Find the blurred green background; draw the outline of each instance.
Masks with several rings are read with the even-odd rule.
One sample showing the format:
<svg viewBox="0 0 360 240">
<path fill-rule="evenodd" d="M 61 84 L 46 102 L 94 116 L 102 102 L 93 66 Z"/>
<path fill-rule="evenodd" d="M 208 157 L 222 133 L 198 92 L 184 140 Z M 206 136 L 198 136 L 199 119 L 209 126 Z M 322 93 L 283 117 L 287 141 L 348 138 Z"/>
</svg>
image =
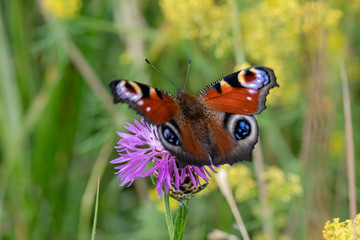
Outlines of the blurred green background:
<svg viewBox="0 0 360 240">
<path fill-rule="evenodd" d="M 228 169 L 229 181 L 247 229 L 252 239 L 321 239 L 324 223 L 333 218 L 349 219 L 349 192 L 348 185 L 347 156 L 351 156 L 351 134 L 346 139 L 345 128 L 349 128 L 354 137 L 355 157 L 360 155 L 360 3 L 356 0 L 324 1 L 296 0 L 240 0 L 182 0 L 115 0 L 109 1 L 59 0 L 13 1 L 0 1 L 0 239 L 90 239 L 97 180 L 100 176 L 100 197 L 96 239 L 167 239 L 168 235 L 164 215 L 161 211 L 161 203 L 156 195 L 149 179 L 139 179 L 130 188 L 120 187 L 109 161 L 117 156 L 113 148 L 118 138 L 115 131 L 124 131 L 123 124 L 140 118 L 125 105 L 114 106 L 107 86 L 111 80 L 122 78 L 150 84 L 175 94 L 175 88 L 145 63 L 144 56 L 181 88 L 184 83 L 188 58 L 192 59 L 188 87 L 188 91 L 195 94 L 204 86 L 241 68 L 261 64 L 274 69 L 281 87 L 271 90 L 267 100 L 267 110 L 257 117 L 260 130 L 260 141 L 254 161 L 263 162 L 264 171 L 259 173 L 254 168 L 254 163 L 239 163 Z M 241 238 L 226 200 L 214 182 L 207 189 L 189 202 L 190 213 L 184 239 L 215 239 L 208 235 L 217 229 Z M 345 123 L 342 79 L 349 79 L 349 97 L 351 102 L 352 120 Z M 255 180 L 265 178 L 268 199 L 265 210 L 261 204 L 261 193 Z M 264 210 L 271 213 L 265 220 Z M 355 173 L 360 170 L 357 163 Z M 357 174 L 358 187 L 360 178 Z"/>
</svg>

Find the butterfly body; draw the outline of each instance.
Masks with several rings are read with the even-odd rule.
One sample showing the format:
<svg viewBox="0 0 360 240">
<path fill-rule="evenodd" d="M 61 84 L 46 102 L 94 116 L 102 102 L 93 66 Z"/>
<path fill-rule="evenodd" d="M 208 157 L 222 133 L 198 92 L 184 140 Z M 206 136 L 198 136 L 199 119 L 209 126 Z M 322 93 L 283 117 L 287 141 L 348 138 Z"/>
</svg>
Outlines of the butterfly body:
<svg viewBox="0 0 360 240">
<path fill-rule="evenodd" d="M 217 165 L 234 163 L 241 160 L 251 160 L 251 152 L 258 139 L 258 126 L 253 114 L 257 114 L 265 109 L 265 102 L 269 89 L 277 85 L 275 75 L 271 69 L 263 67 L 254 67 L 231 74 L 207 86 L 195 96 L 179 90 L 176 97 L 164 91 L 144 84 L 125 80 L 116 80 L 110 83 L 110 87 L 114 96 L 114 102 L 125 102 L 152 123 L 158 126 L 158 135 L 165 148 L 177 157 L 179 166 L 194 165 L 200 166 L 213 164 Z"/>
<path fill-rule="evenodd" d="M 187 93 L 181 92 L 183 93 L 178 94 L 177 101 L 179 108 L 178 116 L 175 120 L 180 135 L 183 140 L 183 148 L 188 150 L 188 157 L 186 153 L 182 154 L 184 159 L 191 159 L 190 156 L 194 156 L 198 160 L 202 159 L 202 162 L 206 161 L 206 164 L 210 164 L 209 155 L 212 159 L 218 156 L 223 155 L 230 149 L 230 136 L 228 132 L 223 129 L 223 122 L 220 117 L 219 114 L 205 107 L 204 103 L 198 98 Z M 192 165 L 201 165 L 201 161 L 192 162 Z"/>
</svg>

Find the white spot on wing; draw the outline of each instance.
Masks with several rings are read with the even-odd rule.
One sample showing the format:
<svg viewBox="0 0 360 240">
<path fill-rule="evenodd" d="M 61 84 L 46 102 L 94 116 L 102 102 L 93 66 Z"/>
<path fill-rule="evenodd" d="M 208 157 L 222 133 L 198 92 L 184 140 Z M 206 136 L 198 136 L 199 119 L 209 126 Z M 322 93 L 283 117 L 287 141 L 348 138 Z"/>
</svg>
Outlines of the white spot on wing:
<svg viewBox="0 0 360 240">
<path fill-rule="evenodd" d="M 149 107 L 147 107 L 146 110 L 148 112 L 152 109 Z"/>
<path fill-rule="evenodd" d="M 253 99 L 251 97 L 247 97 L 246 96 L 247 100 L 251 101 Z"/>
<path fill-rule="evenodd" d="M 248 89 L 248 92 L 251 94 L 255 94 L 257 91 L 253 89 Z"/>
<path fill-rule="evenodd" d="M 124 92 L 126 91 L 126 87 L 121 85 L 121 83 L 120 83 L 116 85 L 116 91 L 118 95 L 120 95 Z"/>
<path fill-rule="evenodd" d="M 131 102 L 132 101 L 136 101 L 141 98 L 141 95 L 139 94 L 134 94 L 134 95 L 130 97 Z"/>
<path fill-rule="evenodd" d="M 136 93 L 130 92 L 128 88 L 125 86 L 126 82 L 124 81 L 120 81 L 116 86 L 116 92 L 121 99 L 127 99 L 133 102 L 137 101 L 137 100 L 141 99 L 142 95 L 142 94 L 139 87 L 133 83 L 131 82 L 129 82 L 134 89 L 135 89 Z M 142 103 L 141 106 L 143 103 L 142 101 Z"/>
<path fill-rule="evenodd" d="M 140 100 L 136 103 L 140 106 L 142 106 L 144 103 L 144 101 L 142 100 Z"/>
</svg>

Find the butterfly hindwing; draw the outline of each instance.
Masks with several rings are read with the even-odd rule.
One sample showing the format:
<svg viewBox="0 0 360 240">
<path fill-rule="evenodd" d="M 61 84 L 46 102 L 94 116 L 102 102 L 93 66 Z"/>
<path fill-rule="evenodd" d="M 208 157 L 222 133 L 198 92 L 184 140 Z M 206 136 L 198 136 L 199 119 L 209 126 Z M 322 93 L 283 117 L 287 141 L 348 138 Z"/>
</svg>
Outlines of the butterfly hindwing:
<svg viewBox="0 0 360 240">
<path fill-rule="evenodd" d="M 160 140 L 162 141 L 166 149 L 176 156 L 179 161 L 178 163 L 180 167 L 184 167 L 188 165 L 194 165 L 199 166 L 215 164 L 216 165 L 229 164 L 231 165 L 239 161 L 244 160 L 251 161 L 251 153 L 258 140 L 258 128 L 256 120 L 253 116 L 237 114 L 233 114 L 211 111 L 210 110 L 208 119 L 200 119 L 195 123 L 182 123 L 172 120 L 158 127 Z M 176 141 L 171 141 L 171 143 L 164 138 L 165 135 L 173 135 L 172 140 L 176 139 Z M 206 136 L 206 140 L 199 138 L 199 131 L 205 132 Z M 200 131 L 197 127 L 201 128 Z"/>
<path fill-rule="evenodd" d="M 201 98 L 207 108 L 216 111 L 239 114 L 251 115 L 258 114 L 265 109 L 265 105 L 266 97 L 270 89 L 277 85 L 275 76 L 272 69 L 264 67 L 254 67 L 242 70 L 229 75 L 211 84 L 203 89 L 197 96 L 200 100 Z"/>
<path fill-rule="evenodd" d="M 164 91 L 154 88 L 150 86 L 132 81 L 122 80 L 115 80 L 110 83 L 110 87 L 114 96 L 114 103 L 123 102 L 129 104 L 130 107 L 136 110 L 139 114 L 143 115 L 146 119 L 153 123 L 158 124 L 162 124 L 169 121 L 174 118 L 175 118 L 178 113 L 178 107 L 176 102 L 172 96 L 168 93 Z"/>
<path fill-rule="evenodd" d="M 242 160 L 251 161 L 251 153 L 254 147 L 258 140 L 258 126 L 255 117 L 249 115 L 235 114 L 226 113 L 223 117 L 223 124 L 225 128 L 229 134 L 231 143 L 231 149 L 225 154 L 219 156 L 212 161 L 216 165 L 229 164 L 231 165 L 237 162 Z"/>
</svg>

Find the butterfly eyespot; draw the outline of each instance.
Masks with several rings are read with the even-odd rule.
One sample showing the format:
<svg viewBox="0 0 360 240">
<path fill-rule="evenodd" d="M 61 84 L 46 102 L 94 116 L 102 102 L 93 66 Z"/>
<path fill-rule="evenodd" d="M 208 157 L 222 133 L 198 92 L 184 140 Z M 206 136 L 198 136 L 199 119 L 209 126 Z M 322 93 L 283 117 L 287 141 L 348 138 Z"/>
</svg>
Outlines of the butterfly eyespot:
<svg viewBox="0 0 360 240">
<path fill-rule="evenodd" d="M 243 119 L 242 119 L 238 121 L 237 122 L 235 125 L 234 134 L 236 139 L 239 140 L 243 139 L 250 135 L 251 129 L 250 123 L 247 121 Z"/>
<path fill-rule="evenodd" d="M 171 144 L 176 146 L 180 145 L 180 142 L 178 138 L 173 131 L 173 130 L 168 127 L 164 127 L 162 131 L 163 136 L 166 141 Z"/>
</svg>

